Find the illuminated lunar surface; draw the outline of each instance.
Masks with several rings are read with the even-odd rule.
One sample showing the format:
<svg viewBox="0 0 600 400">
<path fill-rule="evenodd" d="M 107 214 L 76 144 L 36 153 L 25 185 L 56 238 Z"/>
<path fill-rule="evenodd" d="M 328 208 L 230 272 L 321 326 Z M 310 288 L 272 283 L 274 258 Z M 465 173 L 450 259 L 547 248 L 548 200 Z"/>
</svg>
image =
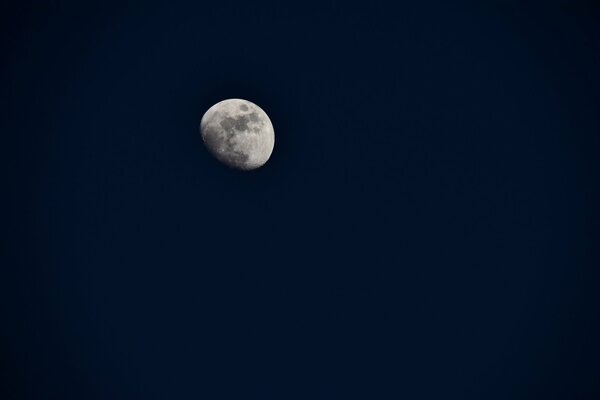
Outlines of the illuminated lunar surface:
<svg viewBox="0 0 600 400">
<path fill-rule="evenodd" d="M 220 161 L 230 167 L 242 170 L 250 170 L 258 168 L 265 164 L 271 155 L 274 147 L 274 131 L 272 123 L 266 113 L 258 106 L 250 101 L 239 99 L 226 99 L 210 107 L 201 119 L 200 130 L 204 143 L 212 155 Z"/>
</svg>

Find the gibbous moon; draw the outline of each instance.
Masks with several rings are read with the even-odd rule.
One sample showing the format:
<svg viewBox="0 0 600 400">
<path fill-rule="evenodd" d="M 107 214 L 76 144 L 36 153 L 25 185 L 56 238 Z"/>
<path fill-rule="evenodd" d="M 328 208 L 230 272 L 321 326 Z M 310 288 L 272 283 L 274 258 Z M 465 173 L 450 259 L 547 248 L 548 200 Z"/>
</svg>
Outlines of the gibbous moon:
<svg viewBox="0 0 600 400">
<path fill-rule="evenodd" d="M 200 130 L 204 143 L 212 155 L 223 163 L 233 168 L 243 170 L 250 170 L 258 168 L 266 163 L 274 149 L 274 131 L 272 123 L 266 113 L 257 105 L 249 101 L 241 99 L 226 99 L 210 107 L 201 119 Z"/>
</svg>

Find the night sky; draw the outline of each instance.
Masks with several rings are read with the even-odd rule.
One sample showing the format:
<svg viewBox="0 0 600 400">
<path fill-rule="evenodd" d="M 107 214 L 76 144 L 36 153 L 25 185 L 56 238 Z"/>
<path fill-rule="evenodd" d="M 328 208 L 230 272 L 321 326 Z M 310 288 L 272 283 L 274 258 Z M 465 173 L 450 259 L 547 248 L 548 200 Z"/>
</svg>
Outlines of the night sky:
<svg viewBox="0 0 600 400">
<path fill-rule="evenodd" d="M 279 399 L 600 399 L 600 189 L 600 5 L 595 1 L 322 2 L 188 1 L 5 1 L 0 10 L 0 235 L 0 399 Z M 275 150 L 266 166 L 248 173 L 226 168 L 205 150 L 198 128 L 203 113 L 216 102 L 232 97 L 251 100 L 267 112 L 275 128 Z"/>
</svg>

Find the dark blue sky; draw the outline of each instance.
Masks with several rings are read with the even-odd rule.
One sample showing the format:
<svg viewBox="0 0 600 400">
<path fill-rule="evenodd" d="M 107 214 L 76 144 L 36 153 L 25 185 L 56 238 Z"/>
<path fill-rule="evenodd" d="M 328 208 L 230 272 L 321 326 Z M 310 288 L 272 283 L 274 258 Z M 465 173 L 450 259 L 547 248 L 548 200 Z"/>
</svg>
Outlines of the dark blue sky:
<svg viewBox="0 0 600 400">
<path fill-rule="evenodd" d="M 600 123 L 600 8 L 592 2 L 441 2 L 296 2 L 127 2 L 23 1 L 3 7 L 1 70 L 2 254 L 0 260 L 0 397 L 6 399 L 594 399 L 599 398 L 598 228 L 598 159 Z M 246 98 L 267 111 L 276 130 L 276 147 L 268 164 L 252 173 L 229 170 L 214 160 L 204 148 L 198 131 L 199 120 L 210 105 L 229 97 Z"/>
</svg>

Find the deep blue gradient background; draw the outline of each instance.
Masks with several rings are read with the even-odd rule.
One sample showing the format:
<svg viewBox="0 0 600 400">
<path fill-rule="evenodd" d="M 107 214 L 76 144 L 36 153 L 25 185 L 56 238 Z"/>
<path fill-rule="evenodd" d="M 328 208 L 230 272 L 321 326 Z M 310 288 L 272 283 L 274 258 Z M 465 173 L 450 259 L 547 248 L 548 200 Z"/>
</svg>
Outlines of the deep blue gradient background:
<svg viewBox="0 0 600 400">
<path fill-rule="evenodd" d="M 141 2 L 19 1 L 2 9 L 1 103 L 2 233 L 0 280 L 0 399 L 600 399 L 598 256 L 598 159 L 600 123 L 600 8 L 592 2 L 409 2 L 381 3 Z M 272 159 L 260 169 L 247 174 L 223 168 L 204 149 L 197 129 L 202 115 L 213 103 L 232 96 L 251 100 L 266 110 L 275 125 L 276 144 Z"/>
</svg>

